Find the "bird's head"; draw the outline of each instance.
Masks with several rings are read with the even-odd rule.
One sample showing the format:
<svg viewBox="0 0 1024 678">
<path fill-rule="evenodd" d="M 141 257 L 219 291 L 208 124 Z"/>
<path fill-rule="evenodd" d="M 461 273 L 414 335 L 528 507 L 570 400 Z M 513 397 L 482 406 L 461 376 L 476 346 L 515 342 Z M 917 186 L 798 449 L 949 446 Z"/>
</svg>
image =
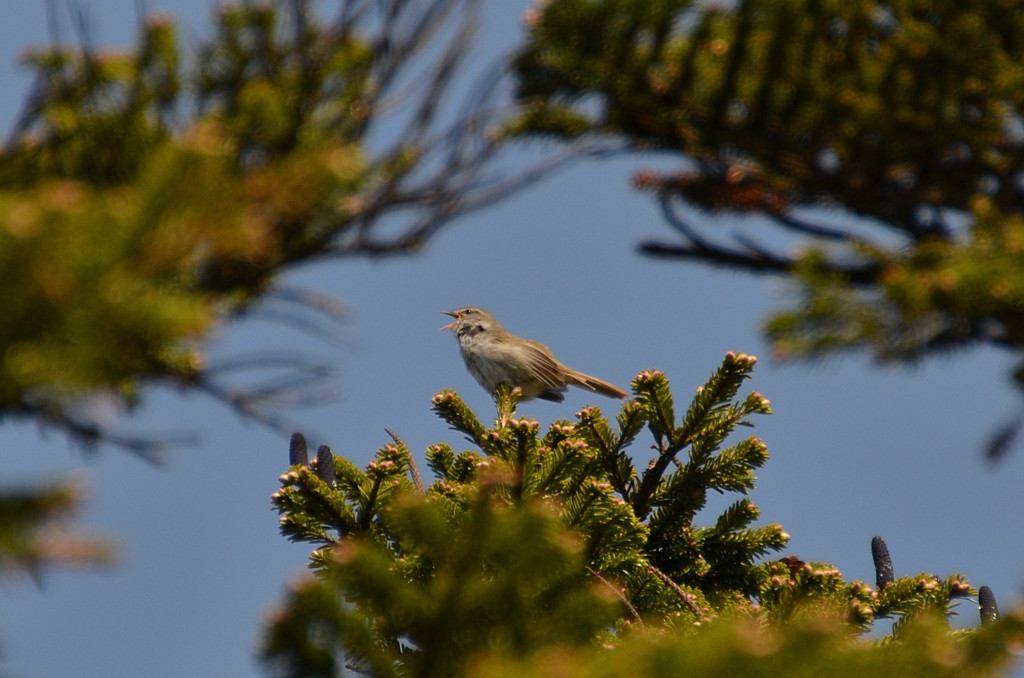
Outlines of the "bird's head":
<svg viewBox="0 0 1024 678">
<path fill-rule="evenodd" d="M 441 328 L 440 331 L 451 330 L 460 335 L 466 332 L 476 333 L 480 331 L 485 331 L 499 325 L 494 317 L 486 310 L 476 307 L 469 306 L 452 311 L 442 311 L 442 313 L 455 318 L 453 322 Z"/>
</svg>

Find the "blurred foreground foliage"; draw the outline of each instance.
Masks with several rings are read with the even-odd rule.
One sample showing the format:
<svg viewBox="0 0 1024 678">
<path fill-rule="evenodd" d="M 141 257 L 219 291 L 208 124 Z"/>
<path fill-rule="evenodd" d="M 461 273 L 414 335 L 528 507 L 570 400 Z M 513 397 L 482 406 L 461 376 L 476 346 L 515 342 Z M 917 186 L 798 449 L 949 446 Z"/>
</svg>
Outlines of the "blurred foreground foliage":
<svg viewBox="0 0 1024 678">
<path fill-rule="evenodd" d="M 485 83 L 455 85 L 479 16 L 477 0 L 378 3 L 367 0 L 337 2 L 223 2 L 214 10 L 210 32 L 183 54 L 176 24 L 160 14 L 141 19 L 136 44 L 125 50 L 95 51 L 83 35 L 79 47 L 54 46 L 26 52 L 25 61 L 35 72 L 35 84 L 0 152 L 0 330 L 0 417 L 27 418 L 61 430 L 80 443 L 111 442 L 151 456 L 161 441 L 117 434 L 97 411 L 133 409 L 151 384 L 167 385 L 212 396 L 243 415 L 282 429 L 279 409 L 321 399 L 329 365 L 293 350 L 212 363 L 205 354 L 210 335 L 229 318 L 270 307 L 269 315 L 320 338 L 334 338 L 345 307 L 331 296 L 280 284 L 284 270 L 324 259 L 411 253 L 451 218 L 492 202 L 523 178 L 489 170 L 497 145 L 485 134 L 492 90 Z M 440 100 L 462 97 L 479 106 L 461 117 L 441 112 Z M 236 379 L 243 369 L 264 380 L 253 385 Z"/>
<path fill-rule="evenodd" d="M 177 438 L 123 433 L 115 428 L 116 415 L 137 408 L 148 388 L 158 384 L 209 396 L 244 416 L 284 430 L 282 409 L 324 400 L 332 368 L 319 359 L 291 349 L 211 360 L 205 354 L 214 331 L 231 319 L 256 310 L 321 339 L 335 340 L 345 306 L 331 296 L 279 283 L 281 272 L 319 259 L 411 253 L 451 218 L 493 200 L 518 183 L 515 177 L 487 174 L 496 145 L 482 135 L 488 113 L 476 112 L 456 121 L 439 116 L 441 98 L 471 97 L 486 111 L 490 94 L 486 87 L 451 93 L 478 18 L 475 0 L 378 3 L 372 0 L 341 2 L 224 2 L 216 6 L 206 35 L 183 53 L 178 27 L 164 15 L 141 18 L 135 43 L 125 50 L 93 49 L 86 27 L 88 7 L 67 6 L 77 16 L 78 46 L 57 45 L 25 51 L 24 63 L 34 71 L 34 84 L 0 152 L 0 420 L 28 420 L 60 431 L 87 448 L 109 442 L 152 460 Z M 0 533 L 0 561 L 30 568 L 58 560 L 47 519 L 78 492 L 70 481 L 51 488 L 0 491 L 0 522 L 11 529 L 11 539 Z M 35 516 L 19 510 L 26 502 L 40 505 Z M 391 127 L 382 143 L 379 127 Z"/>
<path fill-rule="evenodd" d="M 63 481 L 43 487 L 36 486 L 19 489 L 7 487 L 0 493 L 0 576 L 7 578 L 27 574 L 39 581 L 45 568 L 54 567 L 92 567 L 111 564 L 116 555 L 113 543 L 107 539 L 85 536 L 70 528 L 69 524 L 81 507 L 85 494 L 83 484 L 77 481 Z"/>
<path fill-rule="evenodd" d="M 768 460 L 766 444 L 752 436 L 726 443 L 738 427 L 750 427 L 754 415 L 770 413 L 770 402 L 757 392 L 737 395 L 756 363 L 751 356 L 730 353 L 679 415 L 666 378 L 659 371 L 643 371 L 632 381 L 634 395 L 611 422 L 594 406 L 541 432 L 538 421 L 516 417 L 517 393 L 503 385 L 497 390 L 497 423 L 487 428 L 452 390 L 434 397 L 435 412 L 470 442 L 461 453 L 441 442 L 425 452 L 434 479 L 426 488 L 410 452 L 396 435 L 363 470 L 322 446 L 310 464 L 302 436 L 293 435 L 291 464 L 273 498 L 285 537 L 315 545 L 309 562 L 314 574 L 298 581 L 268 624 L 262 652 L 274 676 L 341 676 L 344 668 L 369 676 L 452 676 L 861 675 L 870 670 L 921 676 L 990 676 L 1006 672 L 1024 627 L 1024 617 L 1014 613 L 997 620 L 990 590 L 982 628 L 952 632 L 947 622 L 959 600 L 978 594 L 962 575 L 895 577 L 883 541 L 872 545 L 879 575 L 875 587 L 846 579 L 831 565 L 778 554 L 790 539 L 780 525 L 759 523 L 760 511 L 750 499 L 757 469 Z M 648 460 L 633 461 L 640 434 L 651 436 L 654 455 Z M 890 634 L 880 638 L 878 619 L 893 620 Z M 708 501 L 715 495 L 736 497 L 730 504 Z"/>
<path fill-rule="evenodd" d="M 770 315 L 765 329 L 780 357 L 808 357 L 865 348 L 881 361 L 907 362 L 985 343 L 1009 349 L 1020 361 L 1013 379 L 1024 387 L 1024 69 L 1024 5 L 1008 1 L 745 0 L 731 4 L 678 0 L 550 0 L 527 12 L 529 38 L 516 63 L 517 95 L 525 110 L 506 132 L 516 138 L 614 139 L 632 150 L 678 159 L 679 169 L 639 171 L 634 184 L 654 197 L 679 238 L 642 244 L 648 254 L 789 277 L 799 303 Z"/>
</svg>

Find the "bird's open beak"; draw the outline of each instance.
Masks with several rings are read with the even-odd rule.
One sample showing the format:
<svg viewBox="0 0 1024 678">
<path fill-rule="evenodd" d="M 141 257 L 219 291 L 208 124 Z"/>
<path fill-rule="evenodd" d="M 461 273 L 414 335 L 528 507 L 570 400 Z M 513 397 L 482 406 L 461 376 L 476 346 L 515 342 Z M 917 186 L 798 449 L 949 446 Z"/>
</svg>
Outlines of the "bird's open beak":
<svg viewBox="0 0 1024 678">
<path fill-rule="evenodd" d="M 455 321 L 439 329 L 439 331 L 454 330 L 455 327 L 459 320 L 459 316 L 457 313 L 448 311 L 442 311 L 443 314 L 448 315 L 456 319 Z"/>
</svg>

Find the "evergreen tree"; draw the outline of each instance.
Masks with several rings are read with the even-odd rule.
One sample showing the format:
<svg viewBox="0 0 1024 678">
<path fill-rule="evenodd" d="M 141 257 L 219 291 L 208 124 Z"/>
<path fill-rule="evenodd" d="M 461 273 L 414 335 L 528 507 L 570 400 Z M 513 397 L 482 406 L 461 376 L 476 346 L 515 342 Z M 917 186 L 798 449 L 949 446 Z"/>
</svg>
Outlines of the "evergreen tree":
<svg viewBox="0 0 1024 678">
<path fill-rule="evenodd" d="M 756 363 L 751 356 L 729 353 L 679 417 L 665 375 L 649 369 L 633 379 L 633 396 L 611 422 L 592 406 L 541 431 L 538 421 L 516 417 L 517 391 L 499 385 L 496 423 L 487 428 L 453 391 L 442 391 L 433 400 L 434 411 L 471 444 L 461 453 L 442 442 L 425 451 L 434 481 L 425 489 L 412 455 L 396 435 L 363 470 L 321 446 L 314 463 L 307 463 L 302 436 L 293 436 L 291 466 L 273 499 L 285 537 L 315 545 L 309 562 L 314 574 L 296 585 L 267 628 L 263 653 L 274 674 L 296 677 L 340 675 L 343 666 L 373 676 L 494 676 L 777 675 L 783 670 L 800 675 L 859 675 L 868 670 L 908 670 L 914 675 L 997 675 L 1010 662 L 1010 637 L 1024 628 L 1024 620 L 1013 614 L 997 621 L 990 590 L 983 629 L 951 633 L 946 623 L 958 599 L 977 594 L 962 575 L 896 577 L 883 541 L 873 543 L 878 587 L 846 580 L 831 564 L 778 555 L 790 538 L 778 524 L 757 524 L 761 513 L 748 496 L 754 489 L 754 471 L 768 461 L 767 446 L 753 435 L 727 444 L 738 427 L 751 427 L 753 415 L 770 413 L 770 402 L 758 392 L 736 395 Z M 703 514 L 710 493 L 739 495 L 715 519 Z M 891 635 L 882 640 L 864 640 L 878 618 L 894 618 Z M 636 443 L 646 429 L 653 442 L 653 458 L 634 460 Z"/>
</svg>

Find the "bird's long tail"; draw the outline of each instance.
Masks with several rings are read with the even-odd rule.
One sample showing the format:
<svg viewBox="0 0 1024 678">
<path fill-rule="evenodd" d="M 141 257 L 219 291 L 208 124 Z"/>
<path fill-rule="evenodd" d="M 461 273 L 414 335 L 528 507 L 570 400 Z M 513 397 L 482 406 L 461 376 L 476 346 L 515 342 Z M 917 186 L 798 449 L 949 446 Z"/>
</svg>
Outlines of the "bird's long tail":
<svg viewBox="0 0 1024 678">
<path fill-rule="evenodd" d="M 610 383 L 597 378 L 571 369 L 566 369 L 566 377 L 568 382 L 575 385 L 609 397 L 622 399 L 627 397 L 627 393 L 621 389 Z"/>
</svg>

